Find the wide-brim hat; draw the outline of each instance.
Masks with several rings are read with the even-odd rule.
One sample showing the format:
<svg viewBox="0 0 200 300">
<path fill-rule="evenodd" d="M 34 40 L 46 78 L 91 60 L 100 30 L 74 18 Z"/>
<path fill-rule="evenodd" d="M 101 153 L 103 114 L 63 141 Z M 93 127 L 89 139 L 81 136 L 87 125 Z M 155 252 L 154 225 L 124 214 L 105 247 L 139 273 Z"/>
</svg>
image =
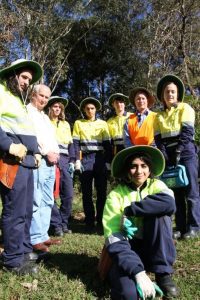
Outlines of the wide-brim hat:
<svg viewBox="0 0 200 300">
<path fill-rule="evenodd" d="M 178 99 L 181 103 L 182 102 L 184 97 L 185 89 L 184 85 L 182 81 L 179 77 L 176 76 L 171 74 L 168 74 L 164 76 L 159 80 L 157 87 L 157 98 L 161 101 L 163 101 L 162 97 L 163 87 L 167 82 L 171 82 L 175 84 L 177 86 L 178 90 Z"/>
<path fill-rule="evenodd" d="M 113 102 L 116 100 L 120 100 L 124 101 L 125 105 L 128 105 L 129 103 L 128 98 L 129 97 L 121 93 L 115 93 L 111 95 L 108 100 L 109 106 L 113 107 L 112 106 Z"/>
<path fill-rule="evenodd" d="M 80 104 L 80 110 L 83 111 L 85 106 L 87 105 L 85 104 L 91 104 L 95 105 L 97 111 L 101 110 L 102 106 L 100 102 L 100 101 L 95 98 L 91 97 L 86 97 L 88 98 L 83 99 Z"/>
<path fill-rule="evenodd" d="M 46 104 L 46 108 L 51 106 L 55 103 L 62 103 L 64 106 L 66 108 L 68 104 L 68 99 L 64 98 L 65 97 L 55 96 L 51 96 L 48 101 L 47 106 Z"/>
<path fill-rule="evenodd" d="M 160 150 L 154 147 L 150 146 L 138 145 L 140 146 L 134 146 L 124 149 L 117 153 L 112 162 L 111 167 L 111 173 L 113 177 L 120 178 L 124 176 L 124 163 L 125 165 L 127 159 L 135 154 L 143 155 L 146 154 L 151 157 L 152 161 L 152 172 L 154 176 L 159 176 L 163 173 L 165 166 L 165 160 L 163 155 Z"/>
<path fill-rule="evenodd" d="M 5 77 L 11 73 L 21 68 L 28 69 L 29 69 L 33 71 L 32 79 L 30 83 L 31 84 L 33 84 L 39 80 L 43 75 L 43 70 L 39 63 L 36 62 L 31 60 L 21 59 L 19 59 L 11 63 L 11 65 L 1 70 L 0 71 L 0 78 L 4 78 Z"/>
<path fill-rule="evenodd" d="M 131 91 L 129 95 L 129 102 L 133 105 L 135 106 L 135 100 L 134 102 L 136 94 L 140 92 L 145 94 L 147 96 L 148 104 L 148 108 L 150 108 L 154 105 L 155 101 L 155 97 L 151 94 L 149 90 L 144 87 L 137 87 L 132 90 Z"/>
</svg>

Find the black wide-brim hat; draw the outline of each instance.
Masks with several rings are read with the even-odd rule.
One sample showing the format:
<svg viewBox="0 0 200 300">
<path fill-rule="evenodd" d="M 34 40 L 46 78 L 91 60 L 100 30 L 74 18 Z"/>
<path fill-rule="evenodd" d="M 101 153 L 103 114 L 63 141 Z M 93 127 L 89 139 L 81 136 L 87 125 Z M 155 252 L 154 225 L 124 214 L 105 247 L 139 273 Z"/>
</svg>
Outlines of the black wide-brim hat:
<svg viewBox="0 0 200 300">
<path fill-rule="evenodd" d="M 91 97 L 86 97 L 88 98 L 83 99 L 80 104 L 80 110 L 83 111 L 85 106 L 88 104 L 93 104 L 96 108 L 97 111 L 101 110 L 102 106 L 100 102 L 100 101 L 95 98 Z"/>
<path fill-rule="evenodd" d="M 68 104 L 68 99 L 64 98 L 65 97 L 55 96 L 51 96 L 49 99 L 48 104 L 47 102 L 46 108 L 50 107 L 51 106 L 55 103 L 62 103 L 64 106 L 66 108 Z"/>
<path fill-rule="evenodd" d="M 173 83 L 177 86 L 178 92 L 178 101 L 182 102 L 184 97 L 185 89 L 184 85 L 181 79 L 178 77 L 172 74 L 168 74 L 164 76 L 159 80 L 157 87 L 157 98 L 161 101 L 163 101 L 162 96 L 163 89 L 164 85 L 168 82 L 169 83 Z"/>
<path fill-rule="evenodd" d="M 148 104 L 148 108 L 150 108 L 154 105 L 155 101 L 155 97 L 151 94 L 149 90 L 144 87 L 137 87 L 132 90 L 131 91 L 129 95 L 129 102 L 133 105 L 135 106 L 135 98 L 136 94 L 140 92 L 145 94 L 146 95 L 147 95 Z"/>
<path fill-rule="evenodd" d="M 125 105 L 128 105 L 129 103 L 128 98 L 129 97 L 121 93 L 115 93 L 111 95 L 108 100 L 109 106 L 112 107 L 113 102 L 116 100 L 120 100 L 124 101 Z"/>
<path fill-rule="evenodd" d="M 124 149 L 117 153 L 113 160 L 111 164 L 111 172 L 112 176 L 118 178 L 122 178 L 124 175 L 124 166 L 128 158 L 134 155 L 134 154 L 145 155 L 145 154 L 151 157 L 152 161 L 152 172 L 154 176 L 160 176 L 163 172 L 165 168 L 165 160 L 163 155 L 160 150 L 154 147 L 150 146 L 144 146 L 140 145 L 138 146 L 134 146 Z"/>
<path fill-rule="evenodd" d="M 36 62 L 31 60 L 21 59 L 19 59 L 11 63 L 11 65 L 1 70 L 0 71 L 0 78 L 4 78 L 10 74 L 13 73 L 19 69 L 20 69 L 22 68 L 30 70 L 29 69 L 33 71 L 32 79 L 30 83 L 31 84 L 33 84 L 39 80 L 43 75 L 43 70 L 39 63 Z"/>
</svg>

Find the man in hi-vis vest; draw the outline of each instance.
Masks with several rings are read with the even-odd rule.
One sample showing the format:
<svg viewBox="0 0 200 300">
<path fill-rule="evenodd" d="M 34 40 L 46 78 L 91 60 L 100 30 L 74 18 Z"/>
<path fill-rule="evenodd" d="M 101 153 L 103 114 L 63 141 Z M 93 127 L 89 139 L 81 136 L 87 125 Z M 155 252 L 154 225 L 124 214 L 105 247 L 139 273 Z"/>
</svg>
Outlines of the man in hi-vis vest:
<svg viewBox="0 0 200 300">
<path fill-rule="evenodd" d="M 124 126 L 124 144 L 125 148 L 135 145 L 150 145 L 154 146 L 154 135 L 153 124 L 155 119 L 156 113 L 151 111 L 150 108 L 154 105 L 155 99 L 147 89 L 143 87 L 139 87 L 132 90 L 130 94 L 129 99 L 130 103 L 134 105 L 136 109 L 135 113 L 130 116 L 127 120 Z"/>
</svg>

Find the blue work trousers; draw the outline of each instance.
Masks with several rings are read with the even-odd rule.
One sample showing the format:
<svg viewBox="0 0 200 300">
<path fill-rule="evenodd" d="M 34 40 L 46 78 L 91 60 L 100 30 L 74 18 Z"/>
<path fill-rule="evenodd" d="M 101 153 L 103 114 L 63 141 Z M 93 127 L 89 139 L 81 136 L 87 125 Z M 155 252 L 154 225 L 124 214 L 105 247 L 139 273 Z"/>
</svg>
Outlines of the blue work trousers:
<svg viewBox="0 0 200 300">
<path fill-rule="evenodd" d="M 60 157 L 59 164 L 58 166 L 60 170 L 60 184 L 59 191 L 61 203 L 60 207 L 59 209 L 55 201 L 51 215 L 51 222 L 50 224 L 53 229 L 57 229 L 68 228 L 68 224 L 71 213 L 73 197 L 73 181 L 68 171 L 69 165 L 69 157 L 61 154 Z"/>
<path fill-rule="evenodd" d="M 185 165 L 187 175 L 189 180 L 189 184 L 187 187 L 179 189 L 174 189 L 176 204 L 176 212 L 175 216 L 176 224 L 176 229 L 180 231 L 183 234 L 188 231 L 193 230 L 200 230 L 200 197 L 199 193 L 198 172 L 198 159 L 196 154 L 186 157 L 181 157 L 180 164 Z"/>
<path fill-rule="evenodd" d="M 2 216 L 2 232 L 3 236 L 4 250 L 2 254 L 3 261 L 5 266 L 10 267 L 16 267 L 20 266 L 26 253 L 32 252 L 32 246 L 30 242 L 30 227 L 32 215 L 33 203 L 33 170 L 22 166 L 19 166 L 15 181 L 12 189 L 9 189 L 0 183 L 0 189 L 1 197 L 3 205 Z"/>
<path fill-rule="evenodd" d="M 55 178 L 55 166 L 51 166 L 47 163 L 45 159 L 42 159 L 41 164 L 39 168 L 34 170 L 34 193 L 33 212 L 30 230 L 31 240 L 32 245 L 38 244 L 43 242 L 49 239 L 48 231 L 50 225 L 51 211 L 54 204 L 54 200 L 53 193 Z"/>
<path fill-rule="evenodd" d="M 148 217 L 150 218 L 144 218 L 144 224 L 143 239 L 141 240 L 133 238 L 130 242 L 132 250 L 139 256 L 144 265 L 145 271 L 155 273 L 165 273 L 170 274 L 174 271 L 172 267 L 175 260 L 176 253 L 175 248 L 172 237 L 172 229 L 171 218 L 167 216 L 162 217 L 158 218 Z M 139 298 L 136 287 L 134 276 L 132 278 L 128 276 L 123 270 L 119 269 L 116 263 L 113 264 L 109 273 L 109 277 L 111 288 L 111 298 L 114 300 L 138 300 Z"/>
<path fill-rule="evenodd" d="M 85 215 L 85 223 L 88 225 L 93 225 L 96 219 L 98 224 L 102 224 L 102 219 L 103 211 L 106 199 L 107 183 L 107 172 L 103 153 L 99 151 L 91 153 L 83 154 L 82 163 L 84 170 L 80 176 L 81 185 L 82 193 L 83 207 Z M 93 182 L 96 189 L 96 214 L 95 211 L 95 207 L 93 201 Z"/>
</svg>

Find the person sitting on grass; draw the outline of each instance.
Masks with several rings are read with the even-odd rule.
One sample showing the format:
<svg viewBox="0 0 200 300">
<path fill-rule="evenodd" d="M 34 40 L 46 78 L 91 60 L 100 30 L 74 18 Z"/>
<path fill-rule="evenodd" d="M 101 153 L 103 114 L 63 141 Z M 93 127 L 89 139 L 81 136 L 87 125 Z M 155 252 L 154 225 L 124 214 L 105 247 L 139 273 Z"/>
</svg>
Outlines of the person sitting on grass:
<svg viewBox="0 0 200 300">
<path fill-rule="evenodd" d="M 111 169 L 112 176 L 119 179 L 119 184 L 110 193 L 107 198 L 103 215 L 103 223 L 106 249 L 109 255 L 112 260 L 112 264 L 108 274 L 111 287 L 111 298 L 116 300 L 119 299 L 141 299 L 154 298 L 157 291 L 161 296 L 163 291 L 164 297 L 177 297 L 179 293 L 178 289 L 172 279 L 173 268 L 173 264 L 175 260 L 176 252 L 172 237 L 172 231 L 171 216 L 175 210 L 175 202 L 173 192 L 161 181 L 154 177 L 161 175 L 165 166 L 165 161 L 163 155 L 158 149 L 151 146 L 132 146 L 121 151 L 115 156 L 112 162 Z M 155 274 L 155 278 L 156 284 L 152 282 L 146 272 L 151 272 Z"/>
</svg>

